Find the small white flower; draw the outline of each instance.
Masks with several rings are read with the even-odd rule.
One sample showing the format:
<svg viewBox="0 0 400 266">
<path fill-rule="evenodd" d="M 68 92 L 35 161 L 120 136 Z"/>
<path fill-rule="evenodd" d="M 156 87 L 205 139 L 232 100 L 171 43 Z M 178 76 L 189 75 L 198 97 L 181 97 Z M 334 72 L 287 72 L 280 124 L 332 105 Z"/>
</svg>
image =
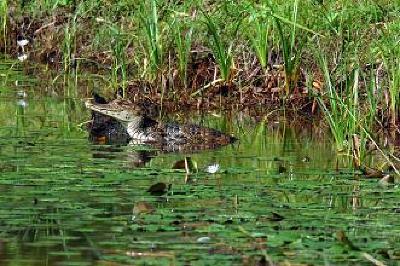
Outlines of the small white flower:
<svg viewBox="0 0 400 266">
<path fill-rule="evenodd" d="M 215 173 L 219 170 L 220 166 L 218 163 L 214 163 L 214 164 L 207 166 L 205 170 L 208 173 L 213 174 Z"/>
</svg>

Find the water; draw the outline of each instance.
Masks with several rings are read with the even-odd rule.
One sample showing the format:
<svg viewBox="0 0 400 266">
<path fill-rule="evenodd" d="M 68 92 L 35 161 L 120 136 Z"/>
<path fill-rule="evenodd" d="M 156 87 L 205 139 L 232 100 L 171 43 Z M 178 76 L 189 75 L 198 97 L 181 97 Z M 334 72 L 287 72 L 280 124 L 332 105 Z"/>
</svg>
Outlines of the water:
<svg viewBox="0 0 400 266">
<path fill-rule="evenodd" d="M 351 171 L 349 158 L 335 153 L 327 134 L 318 134 L 306 128 L 291 128 L 282 123 L 258 123 L 246 115 L 234 114 L 231 119 L 222 116 L 193 117 L 193 120 L 220 129 L 232 128 L 239 141 L 222 149 L 185 154 L 160 152 L 144 147 L 117 145 L 97 145 L 89 142 L 87 132 L 79 124 L 90 119 L 90 115 L 79 98 L 65 97 L 43 88 L 19 72 L 11 72 L 0 86 L 0 179 L 0 265 L 250 265 L 266 263 L 263 257 L 270 261 L 310 264 L 367 264 L 364 252 L 383 262 L 395 265 L 400 255 L 399 189 L 395 186 L 380 187 L 375 179 L 356 179 Z M 171 169 L 173 164 L 189 155 L 200 169 L 199 173 L 187 177 L 184 170 Z M 172 186 L 165 195 L 154 196 L 147 192 L 150 186 L 160 182 Z M 219 163 L 220 169 L 216 174 L 208 174 L 201 170 L 211 163 Z"/>
</svg>

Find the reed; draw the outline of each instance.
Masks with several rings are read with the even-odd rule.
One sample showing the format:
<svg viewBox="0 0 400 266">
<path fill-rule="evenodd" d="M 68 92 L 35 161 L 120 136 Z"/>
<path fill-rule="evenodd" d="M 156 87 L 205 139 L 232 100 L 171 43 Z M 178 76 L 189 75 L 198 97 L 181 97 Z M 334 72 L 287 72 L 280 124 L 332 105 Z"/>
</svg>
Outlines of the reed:
<svg viewBox="0 0 400 266">
<path fill-rule="evenodd" d="M 157 73 L 162 65 L 163 61 L 163 48 L 159 26 L 158 20 L 157 5 L 157 0 L 150 0 L 150 6 L 145 5 L 147 4 L 142 3 L 140 7 L 140 19 L 144 27 L 147 41 L 146 51 L 149 59 L 151 72 L 150 79 L 154 79 L 157 75 Z"/>
<path fill-rule="evenodd" d="M 275 15 L 273 17 L 278 34 L 280 42 L 280 47 L 283 55 L 285 76 L 285 91 L 287 97 L 295 85 L 298 79 L 299 71 L 299 67 L 302 49 L 305 41 L 300 42 L 296 44 L 297 31 L 298 26 L 297 25 L 299 0 L 294 0 L 292 9 L 290 12 L 290 26 L 289 31 L 282 23 L 287 21 Z M 275 13 L 274 8 L 272 8 L 273 15 Z"/>
<path fill-rule="evenodd" d="M 8 15 L 7 17 L 8 7 L 7 2 L 6 0 L 2 0 L 1 2 L 0 0 L 0 27 L 1 25 L 0 33 L 2 37 L 4 45 L 4 51 L 8 50 L 7 49 L 7 23 Z"/>
<path fill-rule="evenodd" d="M 390 107 L 390 111 L 391 125 L 395 126 L 397 121 L 398 121 L 399 111 L 400 89 L 400 52 L 399 52 L 391 58 L 388 59 L 390 60 L 386 63 L 389 76 L 389 87 Z"/>
<path fill-rule="evenodd" d="M 189 25 L 182 21 L 177 21 L 172 24 L 172 33 L 174 37 L 174 42 L 176 47 L 180 79 L 183 84 L 184 88 L 187 88 L 187 69 L 190 58 L 190 53 L 192 42 L 193 26 Z"/>
<path fill-rule="evenodd" d="M 270 26 L 270 22 L 269 17 L 264 15 L 263 13 L 257 12 L 257 10 L 251 9 L 251 14 L 249 17 L 248 21 L 250 29 L 248 33 L 252 46 L 259 61 L 264 71 L 268 70 L 267 69 L 268 59 L 268 38 Z"/>
<path fill-rule="evenodd" d="M 381 89 L 385 90 L 386 97 L 384 105 L 388 108 L 388 117 L 389 115 L 391 125 L 395 126 L 399 118 L 400 82 L 400 50 L 398 33 L 400 29 L 399 19 L 397 19 L 396 23 L 391 23 L 383 30 L 379 40 L 377 41 L 375 49 L 375 57 L 382 58 L 382 69 L 387 75 L 382 77 L 382 82 L 385 86 Z M 397 12 L 400 12 L 400 8 L 399 6 Z"/>
<path fill-rule="evenodd" d="M 188 77 L 188 65 L 190 61 L 190 50 L 205 47 L 210 47 L 216 62 L 219 75 L 214 81 L 233 82 L 233 69 L 237 66 L 238 79 L 234 83 L 244 87 L 255 85 L 260 78 L 259 72 L 252 71 L 254 54 L 265 72 L 267 68 L 269 48 L 278 48 L 278 63 L 282 58 L 285 74 L 285 91 L 287 96 L 294 92 L 298 82 L 301 63 L 316 65 L 318 60 L 313 51 L 308 44 L 315 42 L 314 36 L 323 34 L 321 51 L 334 50 L 326 63 L 330 75 L 334 75 L 340 68 L 349 66 L 353 56 L 350 52 L 358 48 L 360 58 L 365 58 L 366 51 L 374 50 L 379 40 L 383 51 L 380 58 L 385 58 L 384 69 L 388 75 L 381 77 L 388 90 L 389 99 L 387 103 L 393 124 L 398 119 L 399 85 L 400 81 L 399 52 L 395 49 L 398 42 L 398 15 L 400 8 L 394 3 L 382 0 L 372 1 L 358 1 L 359 5 L 354 6 L 354 1 L 319 2 L 315 1 L 271 1 L 267 0 L 253 1 L 211 1 L 205 6 L 201 0 L 181 1 L 164 1 L 150 0 L 135 4 L 127 0 L 114 2 L 106 0 L 95 1 L 53 0 L 31 0 L 14 13 L 30 12 L 38 18 L 41 13 L 49 12 L 58 7 L 63 8 L 78 3 L 77 10 L 84 5 L 84 12 L 76 12 L 75 18 L 68 16 L 70 23 L 64 28 L 63 61 L 64 72 L 69 73 L 77 49 L 83 58 L 99 54 L 98 65 L 103 69 L 108 69 L 111 58 L 111 73 L 113 85 L 125 87 L 128 80 L 140 78 L 149 81 L 164 81 L 170 85 L 172 76 L 179 72 L 180 86 L 168 87 L 172 90 L 187 87 L 193 77 Z M 368 116 L 368 128 L 373 123 L 374 111 L 381 107 L 385 110 L 381 100 L 374 99 L 375 92 L 369 78 L 365 77 L 366 88 L 359 84 L 355 88 L 351 76 L 364 78 L 361 62 L 360 69 L 354 72 L 345 74 L 349 84 L 334 92 L 334 88 L 325 87 L 336 98 L 343 100 L 332 109 L 328 99 L 326 106 L 330 111 L 340 111 L 341 106 L 356 100 L 356 95 L 366 92 L 368 111 L 357 115 L 354 109 L 349 109 L 347 115 Z M 0 12 L 2 39 L 5 35 L 8 4 L 15 8 L 11 1 L 0 1 Z M 208 62 L 204 62 L 204 71 L 199 71 L 195 86 L 202 86 L 204 80 L 209 81 L 210 69 Z M 79 23 L 89 22 L 92 31 L 89 35 Z M 76 36 L 86 38 L 82 46 L 76 43 Z M 241 22 L 245 23 L 238 35 L 236 30 L 237 26 Z M 34 43 L 36 51 L 41 49 L 39 39 Z M 131 52 L 128 59 L 126 54 L 127 46 Z M 135 66 L 127 70 L 133 61 Z M 251 44 L 251 53 L 246 44 Z M 76 20 L 76 14 L 83 19 Z M 308 60 L 302 62 L 302 57 Z M 60 13 L 54 15 L 61 17 Z M 212 85 L 216 83 L 206 82 Z"/>
<path fill-rule="evenodd" d="M 112 85 L 114 89 L 121 87 L 123 91 L 123 95 L 125 98 L 125 91 L 127 84 L 128 79 L 127 76 L 127 65 L 126 50 L 130 42 L 124 39 L 124 34 L 120 31 L 122 30 L 117 28 L 110 25 L 114 40 L 111 46 L 113 61 L 111 68 L 111 75 Z"/>
<path fill-rule="evenodd" d="M 320 109 L 321 109 L 328 124 L 331 132 L 335 140 L 336 146 L 338 150 L 344 150 L 350 148 L 348 141 L 350 136 L 357 133 L 361 122 L 360 123 L 359 94 L 359 69 L 355 68 L 351 73 L 346 75 L 344 84 L 336 88 L 335 83 L 331 76 L 327 61 L 326 56 L 319 52 L 317 54 L 320 66 L 324 76 L 325 91 L 325 95 L 319 95 L 317 99 Z"/>
<path fill-rule="evenodd" d="M 233 58 L 232 49 L 233 41 L 229 45 L 223 41 L 220 31 L 221 30 L 217 24 L 214 18 L 204 13 L 205 20 L 204 21 L 206 25 L 211 38 L 210 39 L 210 45 L 214 56 L 217 63 L 219 67 L 221 79 L 226 82 L 230 80 L 231 71 L 233 66 Z"/>
<path fill-rule="evenodd" d="M 380 86 L 378 78 L 379 74 L 374 72 L 371 68 L 370 72 L 363 75 L 363 81 L 366 86 L 366 97 L 367 103 L 365 118 L 365 126 L 369 129 L 373 127 L 377 118 L 378 110 L 379 105 L 383 103 L 382 98 L 382 89 Z M 379 71 L 379 67 L 378 69 L 377 71 Z"/>
<path fill-rule="evenodd" d="M 63 55 L 63 62 L 64 72 L 65 74 L 69 74 L 70 70 L 71 62 L 73 54 L 74 46 L 74 36 L 75 30 L 71 24 L 68 24 L 64 29 L 64 36 L 62 53 Z"/>
</svg>

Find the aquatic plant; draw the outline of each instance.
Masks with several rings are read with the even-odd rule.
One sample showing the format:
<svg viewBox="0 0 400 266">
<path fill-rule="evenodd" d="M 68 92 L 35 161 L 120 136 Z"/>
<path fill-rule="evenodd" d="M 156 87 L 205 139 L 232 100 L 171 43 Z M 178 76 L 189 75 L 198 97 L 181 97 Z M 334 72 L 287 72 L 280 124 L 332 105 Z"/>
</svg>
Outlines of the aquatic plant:
<svg viewBox="0 0 400 266">
<path fill-rule="evenodd" d="M 381 91 L 384 91 L 385 97 L 383 104 L 388 109 L 387 116 L 390 117 L 390 125 L 395 126 L 398 121 L 400 108 L 399 106 L 400 96 L 400 56 L 399 37 L 398 33 L 400 29 L 400 25 L 398 19 L 396 22 L 388 24 L 382 31 L 380 38 L 372 43 L 373 45 L 371 49 L 375 59 L 371 65 L 372 66 L 378 66 L 379 73 L 377 73 L 377 78 L 379 78 L 379 86 Z M 398 11 L 400 13 L 400 7 Z"/>
<path fill-rule="evenodd" d="M 380 87 L 381 85 L 379 79 L 379 73 L 382 69 L 382 64 L 375 70 L 371 69 L 368 73 L 362 73 L 363 83 L 364 81 L 366 92 L 366 96 L 368 108 L 366 108 L 365 121 L 366 128 L 372 128 L 377 118 L 379 105 L 383 103 L 382 97 L 383 95 L 383 91 Z"/>
<path fill-rule="evenodd" d="M 76 93 L 76 91 L 78 80 L 79 59 L 77 57 L 77 45 L 78 23 L 78 19 L 83 13 L 84 7 L 84 3 L 80 3 L 77 7 L 73 16 L 69 19 L 64 28 L 64 33 L 62 45 L 62 56 L 64 73 L 64 83 L 66 86 L 64 91 L 67 95 L 72 96 L 71 93 Z"/>
<path fill-rule="evenodd" d="M 146 48 L 150 63 L 151 78 L 154 79 L 156 76 L 159 69 L 162 65 L 163 61 L 163 47 L 160 34 L 161 35 L 159 27 L 157 9 L 157 0 L 150 0 L 150 7 L 143 2 L 140 6 L 140 19 L 143 24 L 147 41 L 147 45 Z"/>
<path fill-rule="evenodd" d="M 124 35 L 121 30 L 114 27 L 110 24 L 110 29 L 114 38 L 113 42 L 111 44 L 111 48 L 113 59 L 111 70 L 111 78 L 114 89 L 121 87 L 123 92 L 123 96 L 125 97 L 125 91 L 127 84 L 127 65 L 126 50 L 129 43 L 124 39 Z"/>
<path fill-rule="evenodd" d="M 220 26 L 217 24 L 214 18 L 204 13 L 203 12 L 205 19 L 204 21 L 207 26 L 208 31 L 211 36 L 210 40 L 210 44 L 212 51 L 214 57 L 219 67 L 221 79 L 225 81 L 229 81 L 231 77 L 230 76 L 233 65 L 233 58 L 232 49 L 233 41 L 230 42 L 230 44 L 227 43 L 222 39 Z"/>
<path fill-rule="evenodd" d="M 35 49 L 40 50 L 40 37 L 49 25 L 55 29 L 54 39 L 59 39 L 64 29 L 63 58 L 64 73 L 71 72 L 71 66 L 83 61 L 97 64 L 99 70 L 106 70 L 99 75 L 111 73 L 112 87 L 121 86 L 125 88 L 128 80 L 145 79 L 162 86 L 161 101 L 176 94 L 173 92 L 187 86 L 198 87 L 191 97 L 195 96 L 214 80 L 233 81 L 233 68 L 237 86 L 246 89 L 248 94 L 243 96 L 240 91 L 240 103 L 254 96 L 252 85 L 261 91 L 266 101 L 269 97 L 265 84 L 255 82 L 263 78 L 258 69 L 256 57 L 263 69 L 267 69 L 269 48 L 273 48 L 276 53 L 270 55 L 271 59 L 283 64 L 286 95 L 291 94 L 298 85 L 304 86 L 299 66 L 303 69 L 316 65 L 318 60 L 313 55 L 315 47 L 308 46 L 315 41 L 314 35 L 325 35 L 319 40 L 324 44 L 317 49 L 333 52 L 325 59 L 335 88 L 344 105 L 349 101 L 354 101 L 356 95 L 368 101 L 366 105 L 358 104 L 361 114 L 353 110 L 348 110 L 347 115 L 359 116 L 367 129 L 373 122 L 378 108 L 391 117 L 393 123 L 398 120 L 399 82 L 399 64 L 396 51 L 399 7 L 386 1 L 359 1 L 356 8 L 352 1 L 321 2 L 317 1 L 306 2 L 294 1 L 280 2 L 264 0 L 260 1 L 212 1 L 206 6 L 200 0 L 184 1 L 164 1 L 151 0 L 138 5 L 125 0 L 114 4 L 109 1 L 76 1 L 85 8 L 77 20 L 63 14 L 69 8 L 56 10 L 57 25 L 49 24 L 38 16 L 31 16 L 39 26 L 45 26 L 43 31 L 35 37 Z M 16 9 L 16 17 L 22 11 L 38 15 L 38 8 L 47 13 L 56 7 L 72 6 L 75 1 L 62 0 L 30 0 L 22 7 L 2 0 L 1 18 L 7 15 L 7 3 Z M 383 52 L 375 54 L 373 62 L 380 58 L 384 59 L 381 89 L 374 89 L 373 78 L 365 75 L 365 54 L 372 50 L 378 41 Z M 202 61 L 190 62 L 190 50 L 203 51 L 205 46 L 211 48 L 217 67 L 209 57 Z M 346 84 L 338 88 L 339 80 L 336 76 L 339 69 L 350 67 L 354 56 L 359 57 L 358 67 L 343 75 Z M 352 88 L 356 75 L 365 81 Z M 381 91 L 387 92 L 387 102 L 382 102 Z M 246 25 L 237 33 L 236 29 L 241 21 Z M 90 26 L 89 35 L 81 25 Z M 324 98 L 327 108 L 331 108 L 329 100 Z M 197 62 L 201 63 L 201 70 L 195 69 Z M 187 76 L 190 64 L 193 75 Z M 1 19 L 3 29 L 7 19 Z M 357 56 L 350 52 L 357 49 Z M 178 72 L 180 83 L 175 80 Z M 313 73 L 315 69 L 310 68 L 309 72 Z"/>
<path fill-rule="evenodd" d="M 177 20 L 171 24 L 172 28 L 172 33 L 174 37 L 174 42 L 176 47 L 178 63 L 178 67 L 181 80 L 185 89 L 187 86 L 187 70 L 188 64 L 190 57 L 190 51 L 192 43 L 193 26 L 187 24 L 182 20 Z"/>
<path fill-rule="evenodd" d="M 292 8 L 293 8 L 290 12 L 291 17 L 289 21 L 292 24 L 288 33 L 282 22 L 287 21 L 277 16 L 273 16 L 274 21 L 276 26 L 280 42 L 280 45 L 283 56 L 284 63 L 285 79 L 285 92 L 287 97 L 291 91 L 291 90 L 295 85 L 298 79 L 301 54 L 305 40 L 296 44 L 297 30 L 297 26 L 298 10 L 299 0 L 294 0 Z M 271 4 L 273 14 L 275 14 L 274 8 Z"/>
<path fill-rule="evenodd" d="M 68 74 L 70 70 L 71 64 L 74 48 L 75 30 L 76 30 L 73 25 L 67 24 L 64 30 L 63 51 L 62 49 L 63 58 L 63 62 L 64 70 L 65 74 Z"/>
<path fill-rule="evenodd" d="M 7 44 L 7 24 L 8 14 L 7 16 L 8 8 L 7 2 L 6 0 L 2 0 L 1 2 L 0 0 L 0 24 L 1 30 L 0 28 L 0 33 L 3 39 L 5 50 L 6 52 Z"/>
<path fill-rule="evenodd" d="M 328 123 L 336 144 L 338 150 L 343 150 L 349 147 L 348 142 L 349 136 L 356 133 L 356 131 L 359 121 L 359 111 L 358 107 L 359 101 L 358 81 L 359 75 L 359 69 L 355 69 L 347 76 L 345 76 L 345 82 L 342 87 L 336 88 L 335 83 L 331 76 L 328 66 L 326 56 L 318 52 L 319 65 L 324 76 L 324 85 L 326 96 L 322 95 L 317 96 L 318 103 Z M 329 104 L 325 103 L 326 99 Z"/>
<path fill-rule="evenodd" d="M 398 119 L 399 112 L 400 90 L 400 49 L 397 49 L 396 53 L 390 58 L 386 60 L 386 66 L 388 71 L 389 77 L 389 88 L 388 86 L 390 101 L 390 112 L 391 124 L 395 126 Z"/>
<path fill-rule="evenodd" d="M 269 17 L 264 14 L 253 9 L 251 9 L 251 13 L 249 17 L 248 21 L 250 28 L 248 35 L 251 41 L 251 43 L 259 61 L 264 71 L 267 69 L 268 57 L 268 38 L 270 26 L 270 22 Z"/>
</svg>

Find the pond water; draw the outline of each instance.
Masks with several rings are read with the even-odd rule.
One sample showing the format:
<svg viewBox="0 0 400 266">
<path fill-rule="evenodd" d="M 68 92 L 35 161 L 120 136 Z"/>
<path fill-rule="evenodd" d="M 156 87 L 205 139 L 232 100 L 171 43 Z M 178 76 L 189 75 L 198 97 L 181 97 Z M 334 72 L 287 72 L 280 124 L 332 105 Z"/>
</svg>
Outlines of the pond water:
<svg viewBox="0 0 400 266">
<path fill-rule="evenodd" d="M 318 134 L 306 128 L 292 128 L 279 121 L 259 122 L 243 114 L 223 114 L 191 117 L 192 121 L 223 130 L 231 130 L 240 141 L 220 149 L 190 153 L 166 153 L 141 146 L 109 145 L 94 144 L 89 141 L 88 134 L 80 124 L 91 119 L 80 98 L 53 92 L 51 87 L 43 88 L 38 81 L 27 77 L 20 71 L 9 71 L 10 65 L 6 63 L 1 69 L 0 94 L 0 242 L 0 265 L 256 265 L 267 265 L 269 261 L 320 265 L 367 264 L 366 253 L 383 262 L 395 265 L 400 255 L 400 196 L 397 186 L 379 187 L 375 179 L 355 179 L 348 156 L 337 155 L 327 134 Z M 184 170 L 171 169 L 175 162 L 183 159 L 188 155 L 197 163 L 200 172 L 187 177 Z M 171 184 L 169 191 L 161 196 L 152 195 L 147 190 L 156 183 Z M 212 163 L 219 163 L 220 169 L 214 175 L 200 170 Z"/>
</svg>

